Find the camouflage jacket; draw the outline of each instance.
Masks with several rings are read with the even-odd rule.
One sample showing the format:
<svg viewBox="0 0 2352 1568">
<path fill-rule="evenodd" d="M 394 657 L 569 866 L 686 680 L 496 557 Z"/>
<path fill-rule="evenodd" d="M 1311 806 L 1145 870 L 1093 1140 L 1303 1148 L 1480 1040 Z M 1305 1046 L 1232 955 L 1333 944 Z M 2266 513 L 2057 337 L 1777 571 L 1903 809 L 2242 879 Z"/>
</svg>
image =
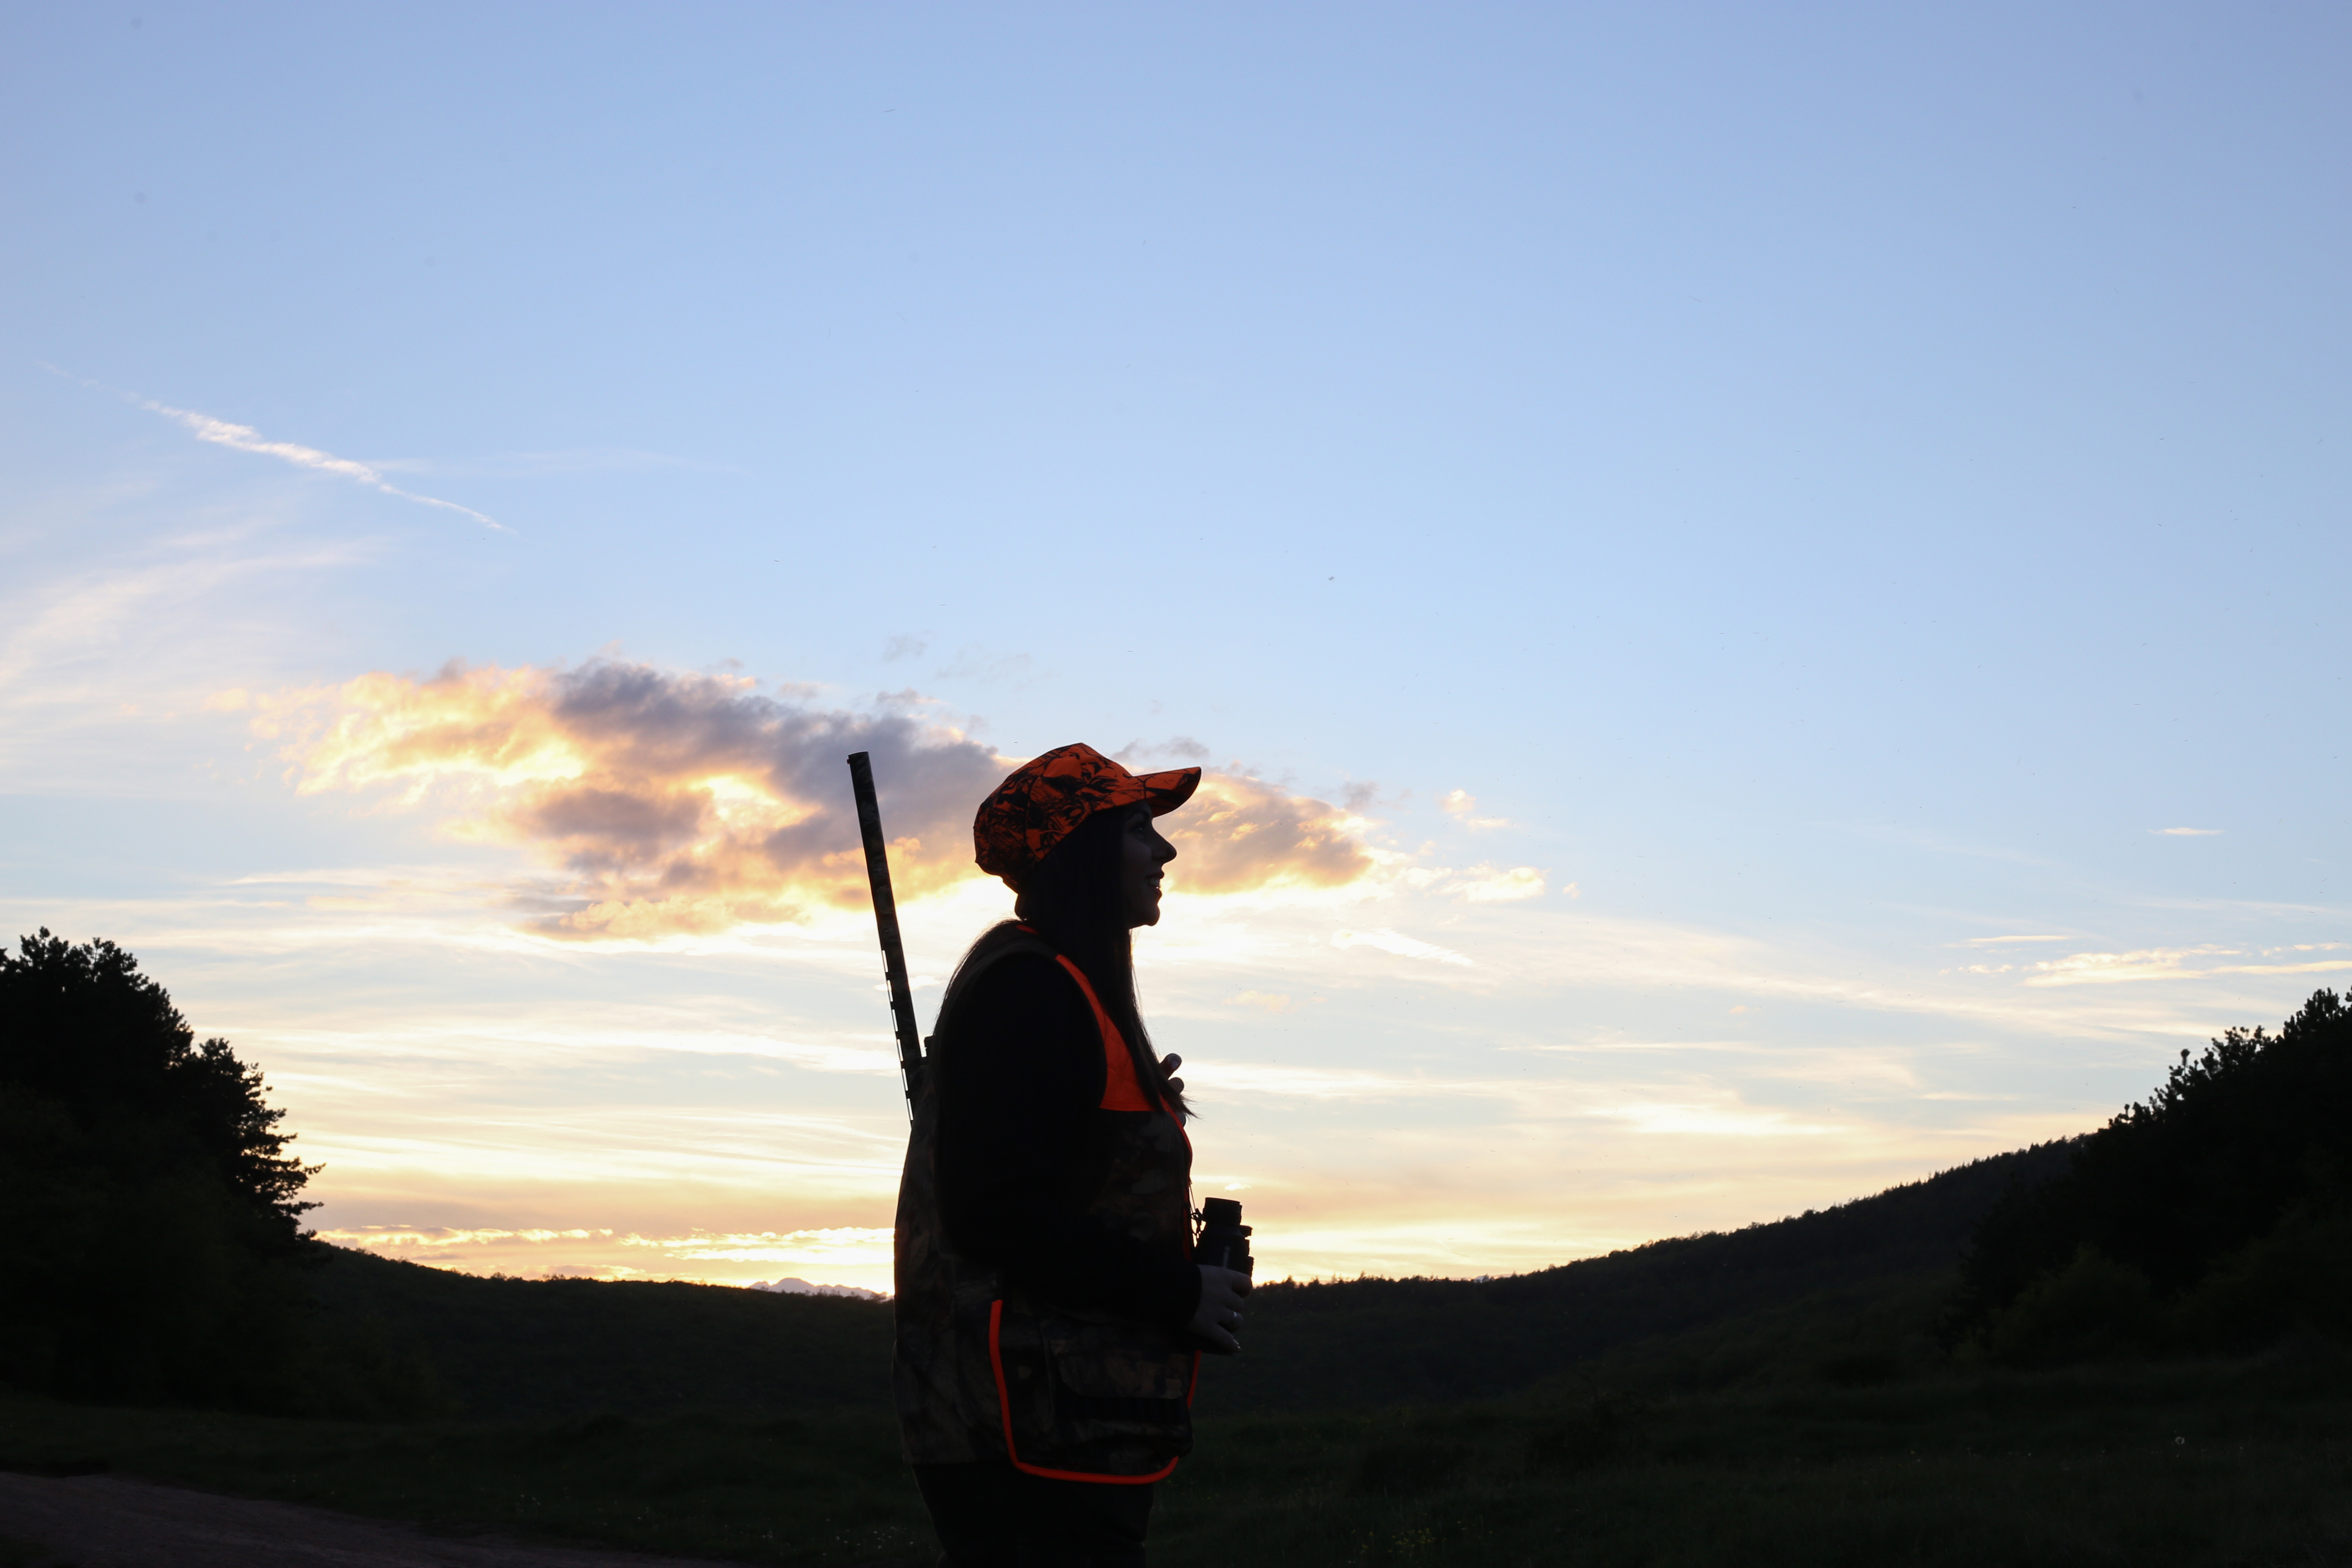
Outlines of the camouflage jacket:
<svg viewBox="0 0 2352 1568">
<path fill-rule="evenodd" d="M 939 1074 L 929 1071 L 919 1091 L 897 1213 L 894 1388 L 905 1457 L 915 1464 L 1008 1459 L 1024 1471 L 1070 1479 L 1140 1484 L 1165 1477 L 1191 1447 L 1190 1401 L 1199 1354 L 1169 1329 L 1067 1308 L 1024 1291 L 993 1268 L 958 1255 L 943 1233 L 935 1184 Z M 1053 957 L 1069 973 L 1091 1006 L 1106 1055 L 1106 1090 L 1095 1115 L 1112 1119 L 1111 1159 L 1088 1212 L 1140 1240 L 1191 1251 L 1190 1146 L 1180 1121 L 1144 1097 L 1129 1049 L 1080 970 L 1037 937 L 1011 940 L 968 969 L 956 992 L 989 963 L 1020 952 Z M 933 1051 L 953 1050 L 956 994 L 944 999 Z"/>
</svg>

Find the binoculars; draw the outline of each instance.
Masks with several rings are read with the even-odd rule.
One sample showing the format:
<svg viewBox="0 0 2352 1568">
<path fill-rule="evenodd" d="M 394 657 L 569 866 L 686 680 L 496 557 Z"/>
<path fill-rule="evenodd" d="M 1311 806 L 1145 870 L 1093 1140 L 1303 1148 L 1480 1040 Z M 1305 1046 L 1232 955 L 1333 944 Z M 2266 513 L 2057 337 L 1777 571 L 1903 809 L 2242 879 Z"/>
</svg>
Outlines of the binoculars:
<svg viewBox="0 0 2352 1568">
<path fill-rule="evenodd" d="M 1242 1205 L 1236 1200 L 1210 1198 L 1203 1201 L 1201 1215 L 1202 1226 L 1195 1242 L 1194 1261 L 1200 1264 L 1228 1268 L 1249 1275 L 1254 1268 L 1247 1243 L 1253 1228 L 1241 1223 Z"/>
<path fill-rule="evenodd" d="M 1247 1243 L 1252 1228 L 1241 1223 L 1242 1206 L 1236 1200 L 1212 1198 L 1203 1201 L 1200 1215 L 1201 1227 L 1195 1239 L 1194 1262 L 1202 1265 L 1223 1268 L 1249 1275 L 1254 1268 Z M 1193 1342 L 1199 1348 L 1219 1354 L 1233 1354 L 1234 1351 L 1197 1336 Z"/>
</svg>

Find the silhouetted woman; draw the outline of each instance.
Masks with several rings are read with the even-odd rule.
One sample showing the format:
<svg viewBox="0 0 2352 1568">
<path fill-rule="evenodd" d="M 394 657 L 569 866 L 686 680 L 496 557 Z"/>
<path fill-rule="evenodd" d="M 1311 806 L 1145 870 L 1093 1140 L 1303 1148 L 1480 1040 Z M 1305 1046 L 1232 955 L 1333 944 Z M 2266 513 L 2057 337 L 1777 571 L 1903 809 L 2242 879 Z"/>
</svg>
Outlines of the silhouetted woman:
<svg viewBox="0 0 2352 1568">
<path fill-rule="evenodd" d="M 1201 1348 L 1234 1352 L 1247 1277 L 1192 1262 L 1189 1143 L 1177 1058 L 1156 1058 L 1136 1006 L 1130 931 L 1158 921 L 1162 868 L 1177 853 L 1153 824 L 1192 795 L 1198 768 L 1137 776 L 1083 744 L 1051 751 L 1012 773 L 981 807 L 974 825 L 978 863 L 1016 890 L 1016 918 L 985 932 L 960 963 L 944 996 L 919 1096 L 897 1216 L 895 1389 L 904 1445 L 951 1568 L 1141 1565 L 1153 1487 L 1191 1447 L 1190 1398 Z"/>
</svg>

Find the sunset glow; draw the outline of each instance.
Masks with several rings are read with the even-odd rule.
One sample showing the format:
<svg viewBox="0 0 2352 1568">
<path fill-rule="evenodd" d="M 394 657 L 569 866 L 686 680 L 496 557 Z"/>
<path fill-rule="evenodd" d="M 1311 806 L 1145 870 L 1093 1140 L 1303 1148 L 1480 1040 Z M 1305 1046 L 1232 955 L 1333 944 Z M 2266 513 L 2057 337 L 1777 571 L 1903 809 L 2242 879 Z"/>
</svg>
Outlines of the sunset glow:
<svg viewBox="0 0 2352 1568">
<path fill-rule="evenodd" d="M 241 29 L 26 6 L 7 24 L 10 362 L 0 502 L 1 932 L 113 938 L 269 1079 L 334 1242 L 450 1268 L 885 1288 L 906 1123 L 845 758 L 872 755 L 923 1027 L 965 947 L 1013 902 L 972 861 L 973 809 L 1017 763 L 1081 740 L 1136 768 L 1202 767 L 1138 966 L 1154 1043 L 1184 1058 L 1201 1194 L 1242 1197 L 1273 1275 L 1496 1274 L 1822 1206 L 2104 1121 L 2223 1027 L 2269 1023 L 2352 973 L 2344 748 L 2347 462 L 2344 15 L 2152 9 L 1663 12 L 1515 6 L 1265 12 L 725 9 L 724 47 L 658 8 L 567 14 L 347 9 Z"/>
</svg>

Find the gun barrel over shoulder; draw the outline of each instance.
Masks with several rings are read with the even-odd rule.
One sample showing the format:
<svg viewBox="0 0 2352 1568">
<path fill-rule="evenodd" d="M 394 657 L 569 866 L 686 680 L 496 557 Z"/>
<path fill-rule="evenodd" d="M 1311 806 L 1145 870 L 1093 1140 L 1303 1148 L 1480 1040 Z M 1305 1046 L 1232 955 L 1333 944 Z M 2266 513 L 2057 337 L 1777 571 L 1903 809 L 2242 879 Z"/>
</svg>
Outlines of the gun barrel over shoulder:
<svg viewBox="0 0 2352 1568">
<path fill-rule="evenodd" d="M 883 952 L 904 1089 L 911 1116 L 924 1066 L 888 867 L 887 843 L 883 833 L 869 754 L 862 752 L 847 757 L 852 780 L 880 945 Z"/>
</svg>

